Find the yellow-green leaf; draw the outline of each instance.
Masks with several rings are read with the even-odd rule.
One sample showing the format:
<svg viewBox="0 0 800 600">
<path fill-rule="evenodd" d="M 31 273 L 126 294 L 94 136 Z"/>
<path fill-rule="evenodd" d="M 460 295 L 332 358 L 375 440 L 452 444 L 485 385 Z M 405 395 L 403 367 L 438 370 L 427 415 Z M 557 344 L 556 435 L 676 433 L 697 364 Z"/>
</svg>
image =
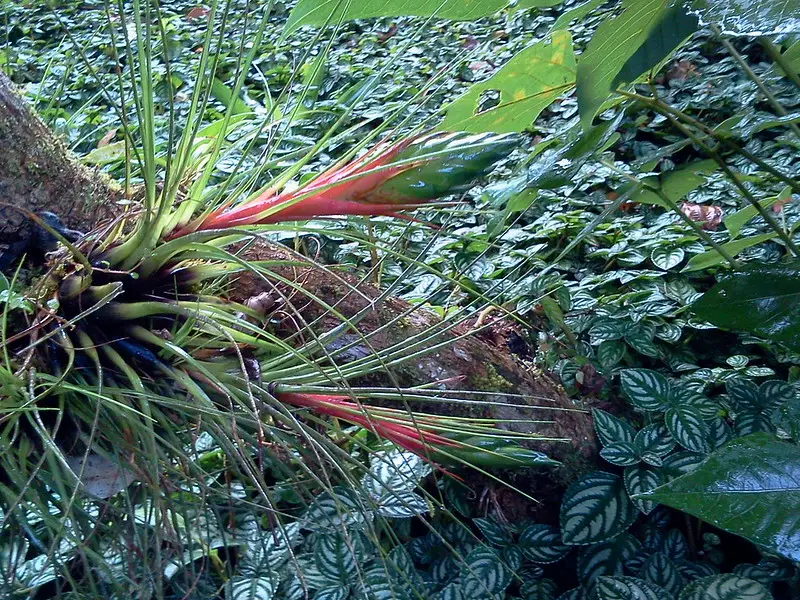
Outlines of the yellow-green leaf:
<svg viewBox="0 0 800 600">
<path fill-rule="evenodd" d="M 568 31 L 556 31 L 548 39 L 524 48 L 490 78 L 473 86 L 448 106 L 446 118 L 439 128 L 479 133 L 489 131 L 502 133 L 522 131 L 530 126 L 543 109 L 574 85 L 576 66 L 571 37 Z M 481 94 L 488 90 L 500 91 L 499 105 L 477 114 Z"/>
</svg>

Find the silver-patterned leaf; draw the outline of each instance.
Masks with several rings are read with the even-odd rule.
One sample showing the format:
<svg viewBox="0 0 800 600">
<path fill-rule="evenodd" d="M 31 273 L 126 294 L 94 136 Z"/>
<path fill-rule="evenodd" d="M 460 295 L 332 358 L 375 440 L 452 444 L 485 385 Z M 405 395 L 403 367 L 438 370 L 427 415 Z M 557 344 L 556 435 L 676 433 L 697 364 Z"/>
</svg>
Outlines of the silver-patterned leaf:
<svg viewBox="0 0 800 600">
<path fill-rule="evenodd" d="M 476 547 L 464 559 L 464 563 L 461 570 L 462 586 L 462 593 L 465 599 L 483 600 L 493 595 L 502 593 L 510 584 L 512 577 L 512 573 L 503 563 L 497 553 L 486 547 Z"/>
<path fill-rule="evenodd" d="M 641 548 L 640 542 L 629 533 L 625 532 L 610 541 L 592 545 L 582 548 L 578 556 L 577 565 L 577 570 L 580 580 L 585 583 L 591 583 L 601 576 L 615 576 L 624 574 L 625 565 L 629 563 Z"/>
<path fill-rule="evenodd" d="M 595 430 L 602 444 L 607 445 L 617 442 L 634 442 L 635 430 L 631 425 L 605 411 L 598 409 L 592 409 L 592 413 Z"/>
<path fill-rule="evenodd" d="M 657 505 L 657 503 L 646 498 L 637 498 L 636 496 L 650 491 L 666 482 L 664 477 L 658 470 L 641 465 L 624 468 L 624 479 L 625 487 L 631 499 L 640 511 L 647 516 Z"/>
<path fill-rule="evenodd" d="M 595 471 L 572 483 L 567 490 L 562 500 L 560 519 L 562 538 L 566 545 L 583 545 L 606 541 L 620 534 L 636 519 L 637 509 L 630 500 L 621 479 L 617 476 L 606 472 Z"/>
<path fill-rule="evenodd" d="M 620 362 L 624 356 L 626 351 L 626 347 L 624 343 L 614 340 L 606 340 L 601 342 L 596 351 L 596 356 L 598 361 L 603 368 L 608 369 L 612 368 Z"/>
<path fill-rule="evenodd" d="M 651 424 L 640 430 L 635 436 L 634 443 L 638 453 L 644 458 L 645 455 L 654 455 L 660 457 L 664 457 L 675 448 L 675 440 L 663 424 Z"/>
<path fill-rule="evenodd" d="M 628 369 L 621 372 L 621 386 L 628 399 L 636 406 L 645 410 L 652 411 L 663 410 L 668 405 L 670 388 L 667 379 L 662 375 L 654 371 L 645 369 Z"/>
<path fill-rule="evenodd" d="M 271 600 L 274 596 L 278 581 L 278 577 L 276 573 L 275 575 L 268 577 L 245 577 L 235 576 L 228 580 L 225 588 L 226 600 Z"/>
<path fill-rule="evenodd" d="M 540 564 L 547 564 L 559 561 L 570 551 L 570 547 L 562 543 L 560 532 L 554 527 L 544 524 L 530 524 L 520 534 L 518 543 L 524 554 L 530 561 Z"/>
<path fill-rule="evenodd" d="M 598 578 L 596 589 L 596 595 L 599 600 L 673 600 L 672 596 L 662 588 L 637 578 L 631 577 L 610 577 L 604 576 Z"/>
<path fill-rule="evenodd" d="M 668 592 L 674 595 L 678 594 L 684 584 L 683 578 L 680 572 L 673 562 L 664 553 L 656 552 L 646 559 L 640 570 L 639 575 L 642 579 L 658 586 L 664 589 Z"/>
<path fill-rule="evenodd" d="M 700 579 L 689 584 L 681 593 L 678 600 L 772 600 L 772 594 L 761 584 L 756 581 L 732 574 L 721 574 Z"/>
<path fill-rule="evenodd" d="M 640 461 L 637 449 L 633 443 L 625 442 L 617 442 L 608 445 L 600 451 L 600 455 L 603 459 L 610 463 L 620 466 L 631 466 L 636 464 Z"/>
<path fill-rule="evenodd" d="M 654 265 L 659 268 L 666 271 L 675 267 L 681 263 L 685 257 L 685 251 L 681 248 L 665 246 L 661 246 L 654 249 L 651 253 L 651 259 Z"/>
<path fill-rule="evenodd" d="M 709 434 L 708 427 L 700 414 L 692 406 L 681 405 L 668 408 L 665 413 L 665 425 L 678 443 L 688 450 L 700 453 L 710 452 L 708 440 Z"/>
</svg>

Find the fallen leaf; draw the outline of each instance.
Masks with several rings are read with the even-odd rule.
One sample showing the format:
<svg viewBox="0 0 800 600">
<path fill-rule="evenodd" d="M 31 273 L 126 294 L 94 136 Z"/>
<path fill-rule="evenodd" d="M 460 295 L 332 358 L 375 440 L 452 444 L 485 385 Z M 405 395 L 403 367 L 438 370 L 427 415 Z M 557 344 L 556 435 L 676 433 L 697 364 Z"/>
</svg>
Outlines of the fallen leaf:
<svg viewBox="0 0 800 600">
<path fill-rule="evenodd" d="M 191 20 L 203 18 L 206 18 L 210 12 L 208 8 L 202 6 L 198 6 L 189 10 L 186 14 L 186 19 Z"/>
<path fill-rule="evenodd" d="M 97 149 L 103 147 L 109 144 L 116 135 L 117 129 L 115 128 L 108 131 L 99 141 L 97 145 Z"/>
<path fill-rule="evenodd" d="M 708 230 L 716 230 L 722 221 L 723 212 L 721 207 L 717 206 L 707 206 L 685 202 L 681 206 L 681 212 L 691 220 L 702 224 L 702 228 Z"/>
</svg>

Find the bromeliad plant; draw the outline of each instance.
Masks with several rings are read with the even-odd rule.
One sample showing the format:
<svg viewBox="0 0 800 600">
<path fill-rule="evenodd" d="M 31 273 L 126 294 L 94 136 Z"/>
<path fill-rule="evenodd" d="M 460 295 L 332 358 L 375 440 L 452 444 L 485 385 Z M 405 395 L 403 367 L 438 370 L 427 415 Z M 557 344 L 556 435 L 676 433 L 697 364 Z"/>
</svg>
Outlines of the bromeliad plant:
<svg viewBox="0 0 800 600">
<path fill-rule="evenodd" d="M 432 417 L 368 408 L 357 399 L 347 400 L 345 379 L 336 380 L 332 367 L 321 367 L 320 340 L 295 348 L 264 327 L 265 311 L 252 302 L 235 302 L 222 293 L 241 273 L 250 272 L 268 283 L 277 277 L 268 262 L 250 261 L 232 248 L 278 222 L 338 215 L 393 215 L 439 199 L 484 173 L 515 146 L 514 136 L 441 133 L 408 138 L 395 145 L 380 144 L 359 158 L 334 167 L 298 189 L 278 192 L 273 185 L 242 203 L 227 202 L 183 224 L 180 215 L 192 215 L 183 203 L 168 207 L 166 194 L 116 223 L 90 233 L 74 244 L 67 242 L 50 261 L 50 269 L 35 287 L 39 307 L 29 327 L 9 337 L 9 343 L 20 344 L 28 362 L 49 370 L 50 382 L 41 390 L 34 383 L 34 399 L 57 390 L 62 382 L 75 382 L 107 393 L 117 387 L 117 400 L 127 404 L 128 390 L 142 398 L 152 395 L 189 399 L 208 409 L 220 405 L 260 406 L 269 401 L 308 408 L 361 426 L 431 460 L 503 466 L 548 463 L 540 454 L 515 447 L 505 437 L 483 441 L 488 426 L 477 422 L 469 425 L 470 438 L 433 432 L 453 426 Z M 327 397 L 294 392 L 283 380 L 333 385 Z"/>
</svg>

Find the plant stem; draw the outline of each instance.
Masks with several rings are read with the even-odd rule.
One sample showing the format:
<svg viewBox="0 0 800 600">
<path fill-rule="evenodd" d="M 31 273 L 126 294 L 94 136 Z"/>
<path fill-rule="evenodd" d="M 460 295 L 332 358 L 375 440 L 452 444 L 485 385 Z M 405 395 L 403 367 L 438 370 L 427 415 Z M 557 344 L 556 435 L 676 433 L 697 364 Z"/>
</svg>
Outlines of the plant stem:
<svg viewBox="0 0 800 600">
<path fill-rule="evenodd" d="M 720 41 L 749 78 L 753 81 L 772 106 L 775 111 L 781 116 L 785 116 L 789 113 L 766 86 L 763 81 L 752 69 L 731 43 L 728 39 L 723 38 L 720 31 L 716 26 L 712 26 L 712 29 L 716 35 L 720 37 Z M 800 140 L 800 127 L 794 123 L 787 123 L 787 125 L 792 131 Z"/>
<path fill-rule="evenodd" d="M 775 64 L 777 64 L 783 71 L 787 78 L 800 88 L 800 75 L 798 75 L 783 55 L 778 47 L 769 39 L 765 37 L 760 37 L 759 41 Z"/>
<path fill-rule="evenodd" d="M 648 185 L 644 182 L 633 176 L 618 169 L 612 164 L 605 161 L 601 161 L 602 164 L 612 169 L 627 179 L 642 186 L 660 197 L 668 206 L 673 211 L 686 223 L 690 226 L 701 239 L 720 254 L 734 269 L 739 269 L 742 265 L 732 256 L 705 231 L 702 228 L 699 224 L 682 212 L 679 206 L 658 187 Z"/>
<path fill-rule="evenodd" d="M 711 158 L 717 163 L 726 175 L 739 190 L 748 202 L 755 208 L 758 213 L 778 235 L 782 239 L 786 245 L 788 250 L 795 256 L 800 256 L 800 252 L 790 237 L 746 187 L 718 153 L 695 135 L 675 118 L 668 114 L 667 118 L 672 122 L 674 126 L 699 147 Z"/>
<path fill-rule="evenodd" d="M 726 137 L 720 135 L 713 129 L 680 110 L 673 107 L 658 99 L 627 92 L 620 90 L 616 90 L 620 94 L 648 105 L 664 116 L 671 115 L 698 129 L 718 142 L 724 144 L 732 150 L 758 166 L 792 188 L 793 192 L 800 193 L 800 182 L 781 172 Z"/>
</svg>

